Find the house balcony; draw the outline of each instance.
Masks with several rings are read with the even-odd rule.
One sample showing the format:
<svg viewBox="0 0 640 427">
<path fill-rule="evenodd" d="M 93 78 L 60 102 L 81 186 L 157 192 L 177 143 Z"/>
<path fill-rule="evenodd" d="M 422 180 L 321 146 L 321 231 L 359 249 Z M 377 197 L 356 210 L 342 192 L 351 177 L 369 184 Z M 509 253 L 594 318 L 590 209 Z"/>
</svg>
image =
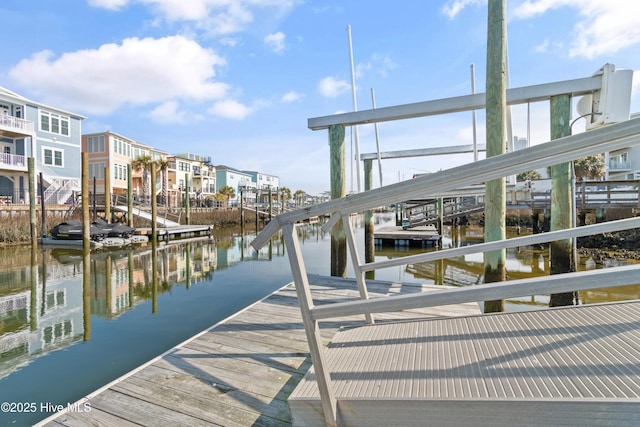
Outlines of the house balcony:
<svg viewBox="0 0 640 427">
<path fill-rule="evenodd" d="M 628 172 L 632 170 L 630 162 L 628 161 L 610 160 L 609 163 L 609 171 L 612 172 Z"/>
<path fill-rule="evenodd" d="M 34 122 L 4 114 L 5 115 L 0 115 L 0 136 L 14 139 L 16 138 L 31 137 L 34 133 Z"/>
<path fill-rule="evenodd" d="M 15 171 L 26 172 L 28 171 L 27 160 L 26 156 L 4 153 L 0 153 L 0 170 L 5 171 Z"/>
</svg>

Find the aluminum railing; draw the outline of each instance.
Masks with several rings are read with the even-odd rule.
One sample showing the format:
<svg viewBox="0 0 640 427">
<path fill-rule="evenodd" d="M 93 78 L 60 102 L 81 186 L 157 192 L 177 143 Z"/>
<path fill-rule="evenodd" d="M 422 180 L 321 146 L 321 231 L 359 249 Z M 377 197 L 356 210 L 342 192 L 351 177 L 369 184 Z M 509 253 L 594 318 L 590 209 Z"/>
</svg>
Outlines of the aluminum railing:
<svg viewBox="0 0 640 427">
<path fill-rule="evenodd" d="M 267 225 L 251 244 L 256 249 L 263 247 L 279 229 L 283 233 L 322 402 L 324 415 L 328 425 L 336 425 L 336 403 L 324 354 L 318 320 L 346 315 L 365 315 L 368 321 L 373 321 L 372 313 L 486 300 L 491 300 L 545 293 L 556 293 L 639 283 L 640 265 L 576 273 L 559 274 L 543 278 L 519 280 L 446 290 L 425 294 L 416 294 L 369 300 L 364 275 L 366 271 L 418 262 L 437 260 L 459 255 L 533 244 L 640 227 L 640 218 L 622 220 L 459 248 L 449 249 L 384 261 L 361 264 L 348 215 L 406 200 L 434 197 L 467 186 L 533 169 L 541 168 L 587 156 L 640 144 L 640 119 L 635 119 L 516 151 L 365 192 L 278 215 Z M 332 215 L 324 227 L 328 229 L 339 221 L 343 224 L 355 277 L 360 294 L 360 300 L 315 306 L 312 299 L 305 266 L 296 230 L 296 223 L 321 215 Z"/>
</svg>

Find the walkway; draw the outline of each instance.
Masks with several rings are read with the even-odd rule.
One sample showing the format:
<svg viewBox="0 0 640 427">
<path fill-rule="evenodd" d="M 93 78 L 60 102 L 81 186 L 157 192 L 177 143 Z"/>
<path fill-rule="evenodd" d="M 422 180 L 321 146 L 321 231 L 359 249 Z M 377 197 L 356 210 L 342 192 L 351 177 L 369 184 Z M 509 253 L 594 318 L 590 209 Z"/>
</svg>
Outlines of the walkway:
<svg viewBox="0 0 640 427">
<path fill-rule="evenodd" d="M 180 225 L 179 223 L 169 220 L 161 216 L 157 216 L 156 221 L 160 226 L 165 227 L 179 227 Z M 133 215 L 137 216 L 150 221 L 152 218 L 151 213 L 141 209 L 137 207 L 133 207 Z M 128 212 L 128 207 L 126 206 L 115 205 L 112 209 L 124 212 Z"/>
<path fill-rule="evenodd" d="M 265 299 L 173 349 L 146 365 L 89 396 L 90 412 L 78 413 L 66 413 L 52 417 L 39 425 L 50 426 L 84 426 L 88 425 L 117 426 L 148 425 L 153 426 L 204 426 L 209 425 L 232 426 L 274 426 L 291 425 L 291 419 L 287 398 L 311 365 L 306 338 L 294 287 L 289 285 Z M 326 277 L 312 276 L 310 280 L 315 301 L 335 302 L 358 298 L 357 286 L 350 280 Z M 376 315 L 377 323 L 386 320 L 407 320 L 429 317 L 479 314 L 479 307 L 474 303 L 438 308 L 432 308 Z M 370 297 L 426 292 L 443 287 L 375 281 L 368 281 Z M 365 321 L 360 317 L 338 318 L 330 322 L 322 322 L 322 333 L 326 346 L 337 330 L 337 325 L 362 325 Z"/>
</svg>

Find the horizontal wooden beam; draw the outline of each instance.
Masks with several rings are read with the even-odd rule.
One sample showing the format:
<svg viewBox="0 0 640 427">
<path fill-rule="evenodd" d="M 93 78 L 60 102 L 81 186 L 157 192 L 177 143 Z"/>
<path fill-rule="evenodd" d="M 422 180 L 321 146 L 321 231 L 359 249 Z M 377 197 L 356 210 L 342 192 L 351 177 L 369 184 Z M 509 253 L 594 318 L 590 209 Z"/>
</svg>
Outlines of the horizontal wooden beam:
<svg viewBox="0 0 640 427">
<path fill-rule="evenodd" d="M 485 93 L 473 94 L 441 99 L 372 109 L 313 118 L 308 118 L 308 128 L 312 130 L 328 129 L 329 126 L 341 124 L 345 126 L 349 126 L 437 115 L 476 110 L 485 108 Z M 556 95 L 567 94 L 578 96 L 588 94 L 602 87 L 602 79 L 600 75 L 592 77 L 507 89 L 507 104 L 513 105 L 547 100 Z"/>
</svg>

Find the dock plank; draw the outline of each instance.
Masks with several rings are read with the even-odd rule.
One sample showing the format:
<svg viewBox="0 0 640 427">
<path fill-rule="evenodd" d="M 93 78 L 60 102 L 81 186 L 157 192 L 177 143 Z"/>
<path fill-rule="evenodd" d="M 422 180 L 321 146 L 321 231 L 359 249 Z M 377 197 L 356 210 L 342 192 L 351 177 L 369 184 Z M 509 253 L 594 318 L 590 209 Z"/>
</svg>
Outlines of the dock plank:
<svg viewBox="0 0 640 427">
<path fill-rule="evenodd" d="M 201 426 L 291 426 L 291 416 L 287 399 L 312 365 L 294 286 L 289 284 L 267 298 L 166 353 L 147 365 L 119 379 L 88 396 L 93 411 L 82 413 L 59 413 L 38 424 L 49 427 L 90 425 L 119 426 L 143 425 L 153 426 L 178 425 Z M 314 300 L 318 304 L 359 298 L 355 280 L 310 276 Z M 405 312 L 376 315 L 376 320 L 381 322 L 450 315 L 479 314 L 478 306 L 473 303 L 443 309 L 413 310 Z M 380 281 L 367 281 L 371 297 L 416 292 L 427 292 L 438 288 L 429 285 L 413 284 L 409 285 Z M 327 345 L 341 326 L 360 326 L 365 324 L 363 315 L 321 322 L 323 339 Z"/>
</svg>

